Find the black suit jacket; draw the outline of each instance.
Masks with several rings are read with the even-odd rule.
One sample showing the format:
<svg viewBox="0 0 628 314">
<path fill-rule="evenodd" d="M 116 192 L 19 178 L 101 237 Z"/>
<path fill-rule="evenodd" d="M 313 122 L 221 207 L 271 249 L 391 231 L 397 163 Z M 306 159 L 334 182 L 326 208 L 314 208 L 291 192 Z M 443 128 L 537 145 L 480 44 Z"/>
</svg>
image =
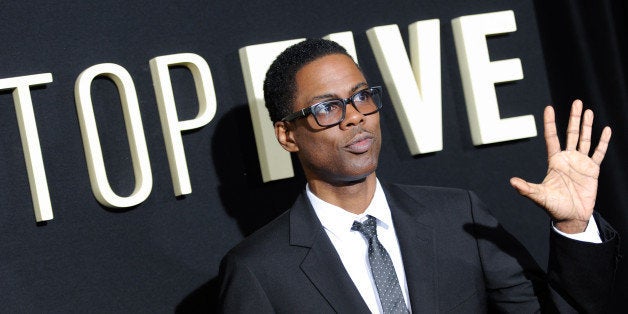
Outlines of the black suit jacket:
<svg viewBox="0 0 628 314">
<path fill-rule="evenodd" d="M 499 225 L 473 193 L 461 190 L 441 188 L 391 185 L 384 187 L 398 238 L 406 274 L 412 311 L 418 313 L 458 312 L 463 313 L 479 313 L 491 311 L 529 313 L 542 309 L 552 311 L 558 308 L 573 306 L 580 311 L 601 311 L 610 294 L 616 263 L 618 237 L 613 229 L 598 218 L 604 244 L 595 245 L 567 239 L 557 234 L 551 236 L 550 268 L 547 280 L 521 245 Z M 304 192 L 290 210 L 246 239 L 227 254 L 223 260 L 220 271 L 221 283 L 220 310 L 227 313 L 334 313 L 369 313 L 367 307 L 343 266 Z M 583 270 L 589 275 L 582 278 Z"/>
</svg>

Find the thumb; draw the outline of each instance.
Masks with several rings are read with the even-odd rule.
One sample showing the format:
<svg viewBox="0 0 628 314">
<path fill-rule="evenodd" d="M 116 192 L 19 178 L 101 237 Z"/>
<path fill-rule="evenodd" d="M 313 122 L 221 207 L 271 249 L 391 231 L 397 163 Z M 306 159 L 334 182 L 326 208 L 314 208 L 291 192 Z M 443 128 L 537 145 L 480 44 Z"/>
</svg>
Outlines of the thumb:
<svg viewBox="0 0 628 314">
<path fill-rule="evenodd" d="M 538 189 L 536 184 L 530 183 L 518 177 L 511 177 L 510 182 L 511 186 L 518 191 L 518 193 L 524 196 L 529 197 Z"/>
</svg>

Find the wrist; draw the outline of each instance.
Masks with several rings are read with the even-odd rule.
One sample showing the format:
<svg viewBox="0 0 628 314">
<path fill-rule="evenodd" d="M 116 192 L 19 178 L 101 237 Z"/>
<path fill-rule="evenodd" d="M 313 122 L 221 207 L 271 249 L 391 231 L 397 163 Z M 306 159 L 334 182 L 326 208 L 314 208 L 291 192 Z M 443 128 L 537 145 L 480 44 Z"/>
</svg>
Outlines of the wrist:
<svg viewBox="0 0 628 314">
<path fill-rule="evenodd" d="M 554 225 L 559 231 L 569 234 L 573 234 L 585 232 L 588 225 L 588 220 L 578 220 L 574 219 L 572 220 L 571 220 L 554 221 Z"/>
</svg>

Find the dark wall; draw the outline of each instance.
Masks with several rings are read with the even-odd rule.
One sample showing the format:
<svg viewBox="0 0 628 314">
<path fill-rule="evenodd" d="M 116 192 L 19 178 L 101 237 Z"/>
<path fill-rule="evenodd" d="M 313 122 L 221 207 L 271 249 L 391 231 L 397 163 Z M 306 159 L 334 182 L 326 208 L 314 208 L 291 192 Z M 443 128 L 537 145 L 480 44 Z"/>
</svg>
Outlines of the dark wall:
<svg viewBox="0 0 628 314">
<path fill-rule="evenodd" d="M 570 2 L 492 1 L 327 1 L 303 2 L 276 0 L 266 2 L 242 1 L 99 1 L 6 1 L 0 2 L 0 78 L 52 72 L 53 82 L 31 90 L 33 103 L 55 219 L 36 224 L 11 90 L 0 91 L 0 304 L 9 312 L 113 312 L 166 312 L 210 309 L 214 301 L 219 260 L 237 242 L 288 208 L 305 183 L 295 159 L 296 177 L 262 184 L 238 50 L 249 45 L 353 31 L 360 64 L 372 84 L 384 84 L 364 31 L 372 27 L 397 23 L 407 46 L 407 26 L 415 21 L 439 18 L 441 23 L 441 45 L 444 148 L 441 152 L 411 157 L 388 97 L 381 116 L 384 142 L 378 175 L 381 180 L 415 184 L 460 187 L 476 191 L 504 225 L 529 248 L 542 266 L 546 263 L 549 226 L 546 214 L 510 188 L 507 180 L 513 175 L 540 182 L 546 169 L 543 137 L 479 146 L 472 145 L 450 20 L 465 15 L 514 9 L 518 31 L 488 39 L 491 60 L 521 58 L 525 79 L 496 87 L 502 117 L 534 114 L 541 135 L 543 106 L 555 102 L 560 126 L 564 129 L 571 99 L 581 97 L 596 113 L 596 135 L 606 123 L 614 128 L 613 139 L 601 171 L 599 210 L 621 232 L 628 230 L 626 186 L 626 67 L 621 59 L 626 55 L 626 9 L 611 1 L 579 7 Z M 74 84 L 78 75 L 93 64 L 118 63 L 130 73 L 136 86 L 153 176 L 153 189 L 147 200 L 132 208 L 111 209 L 98 204 L 91 191 L 74 98 Z M 174 196 L 148 61 L 154 57 L 185 52 L 197 53 L 206 60 L 212 71 L 217 100 L 217 114 L 208 125 L 183 135 L 193 193 L 180 197 Z M 135 182 L 118 94 L 111 80 L 99 78 L 92 84 L 92 95 L 109 181 L 119 195 L 130 195 Z M 199 109 L 190 72 L 177 67 L 171 71 L 180 119 L 191 119 Z M 628 275 L 624 261 L 618 273 L 616 309 L 625 304 Z"/>
<path fill-rule="evenodd" d="M 561 0 L 557 1 L 535 1 L 535 5 L 552 97 L 556 103 L 563 103 L 577 96 L 594 109 L 597 119 L 609 124 L 613 130 L 611 147 L 608 151 L 601 169 L 597 206 L 597 210 L 605 216 L 624 237 L 621 247 L 624 257 L 628 248 L 625 238 L 628 233 L 628 173 L 626 166 L 628 150 L 628 64 L 625 59 L 628 54 L 628 4 L 624 1 L 606 0 L 593 2 Z M 624 258 L 617 270 L 613 311 L 624 312 L 628 301 L 628 261 Z M 565 106 L 560 106 L 557 113 L 566 117 L 569 109 Z M 600 134 L 602 125 L 598 124 L 594 126 L 594 133 Z M 566 120 L 558 121 L 561 129 L 566 128 Z"/>
</svg>

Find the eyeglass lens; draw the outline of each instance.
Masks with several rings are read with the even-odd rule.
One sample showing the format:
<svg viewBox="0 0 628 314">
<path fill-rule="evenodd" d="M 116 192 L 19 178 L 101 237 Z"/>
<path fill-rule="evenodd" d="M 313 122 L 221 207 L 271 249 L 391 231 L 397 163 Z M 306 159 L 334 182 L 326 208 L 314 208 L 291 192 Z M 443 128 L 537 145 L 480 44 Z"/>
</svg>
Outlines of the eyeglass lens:
<svg viewBox="0 0 628 314">
<path fill-rule="evenodd" d="M 313 108 L 312 109 L 312 113 L 320 126 L 327 126 L 336 124 L 343 120 L 346 109 L 344 101 L 337 99 L 320 103 Z M 375 113 L 380 109 L 381 105 L 380 93 L 378 89 L 370 88 L 359 92 L 353 95 L 350 102 L 353 104 L 357 111 L 364 115 Z"/>
</svg>

